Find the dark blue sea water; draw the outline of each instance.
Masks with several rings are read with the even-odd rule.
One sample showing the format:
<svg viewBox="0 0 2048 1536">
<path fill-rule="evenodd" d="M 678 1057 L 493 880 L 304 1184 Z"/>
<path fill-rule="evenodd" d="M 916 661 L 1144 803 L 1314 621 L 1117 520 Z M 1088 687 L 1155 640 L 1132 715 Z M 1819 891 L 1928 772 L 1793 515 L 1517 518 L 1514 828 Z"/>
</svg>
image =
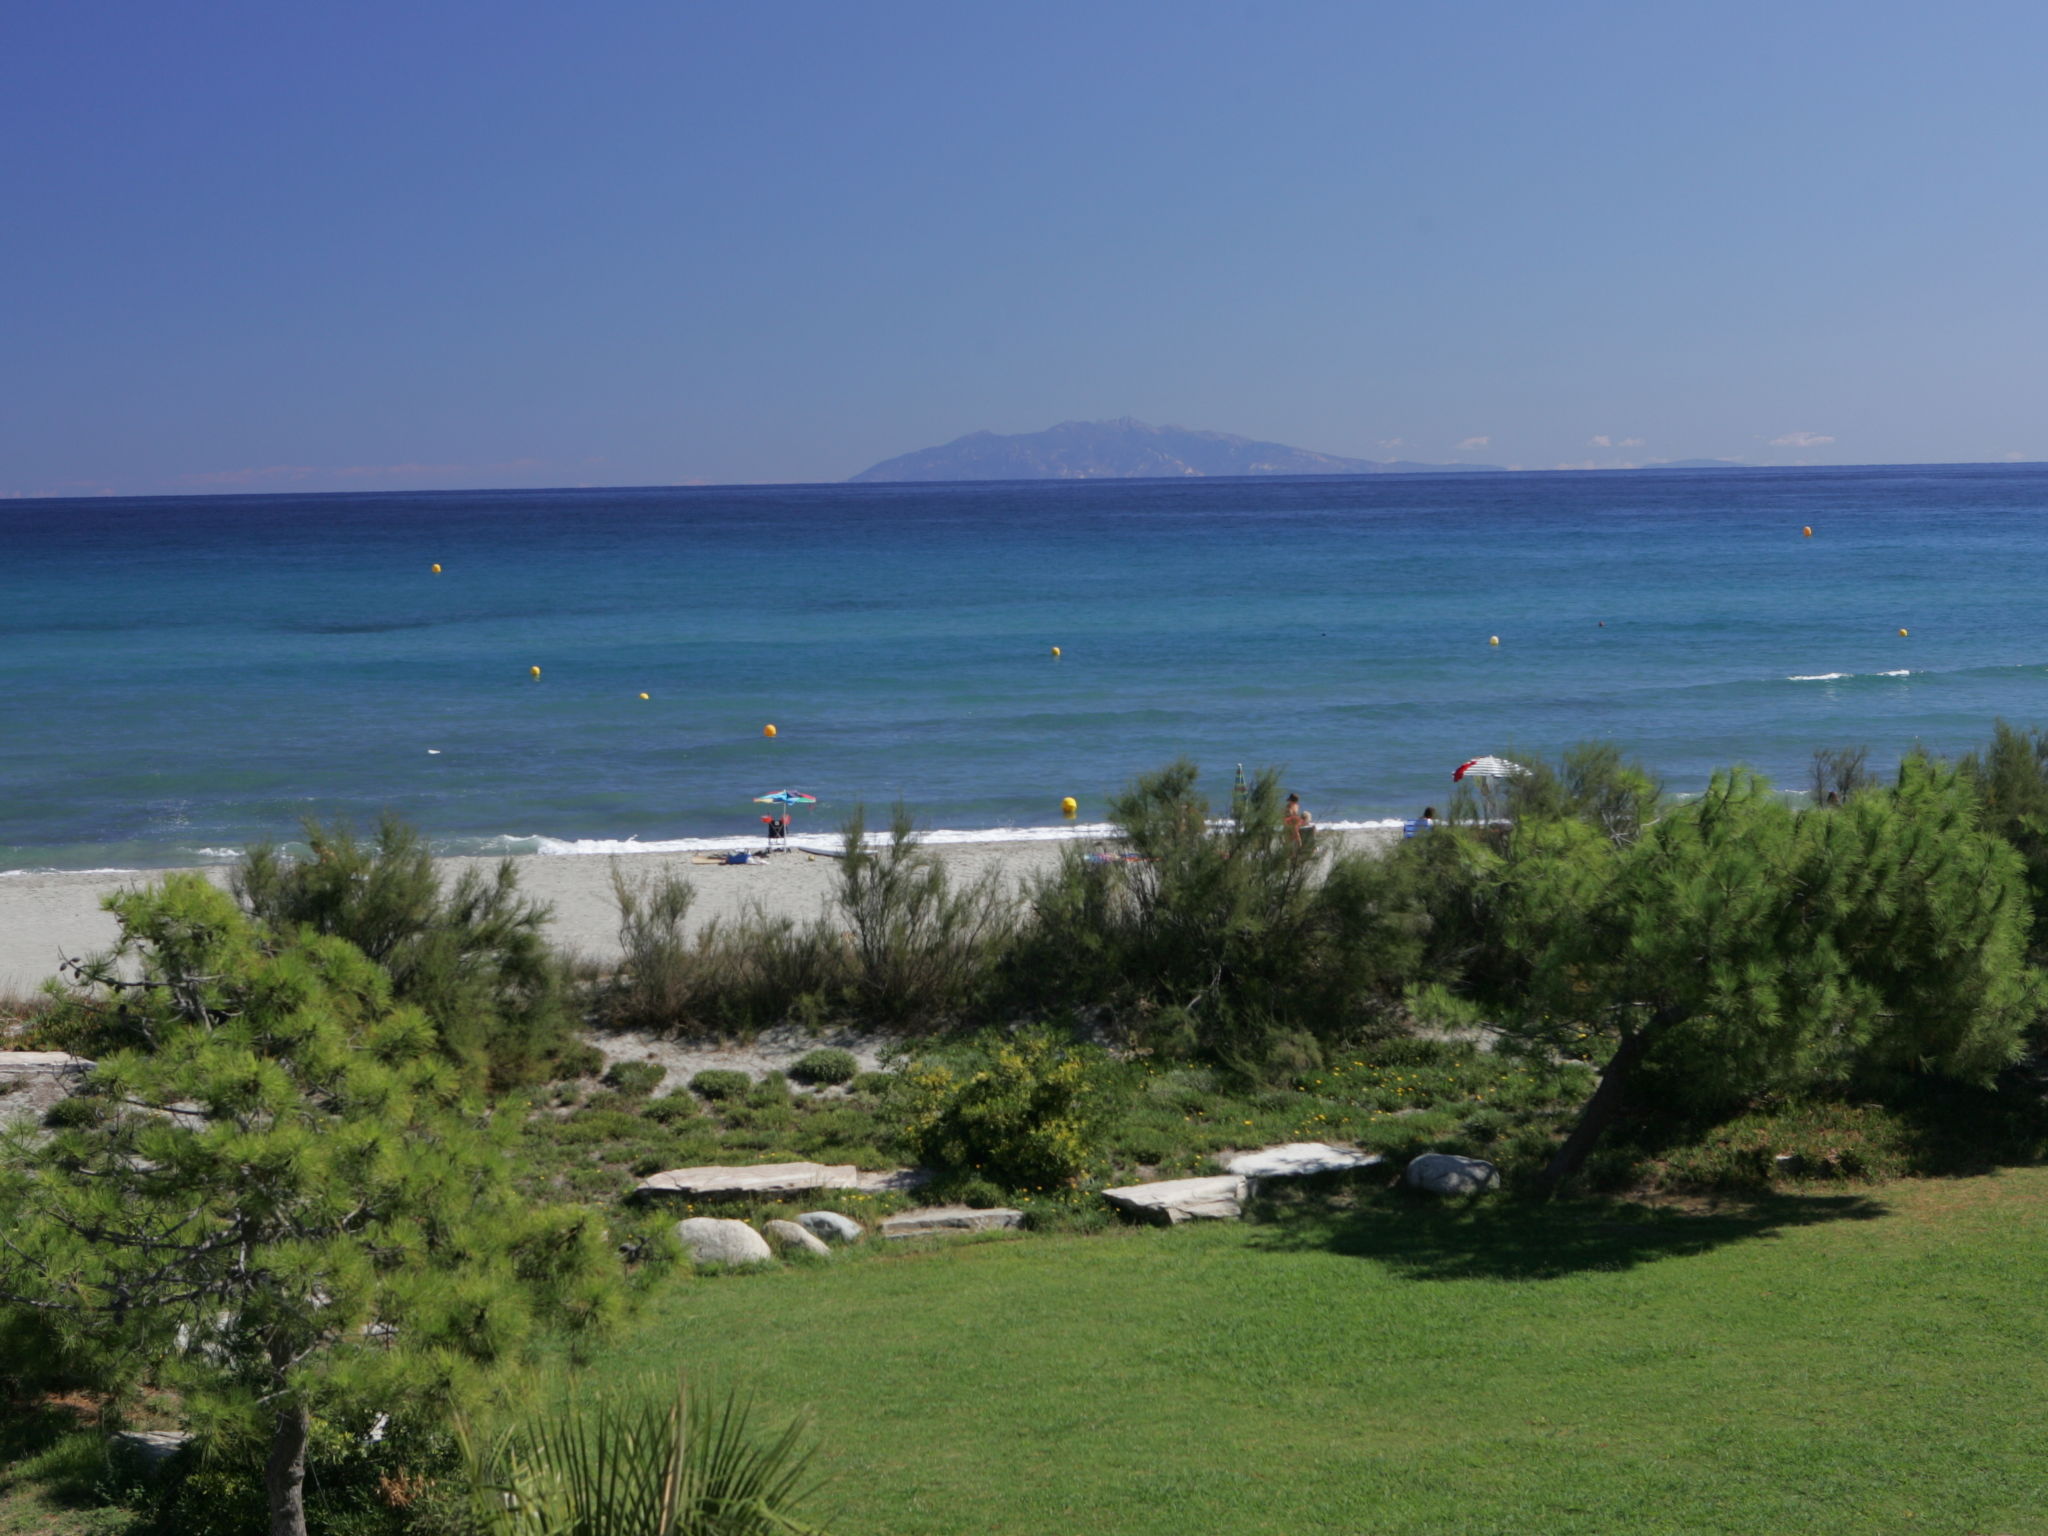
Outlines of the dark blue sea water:
<svg viewBox="0 0 2048 1536">
<path fill-rule="evenodd" d="M 301 818 L 407 816 L 447 851 L 557 851 L 732 837 L 757 826 L 752 796 L 790 785 L 821 799 L 796 827 L 831 828 L 853 803 L 907 802 L 931 829 L 1058 828 L 1060 797 L 1076 795 L 1086 822 L 1131 774 L 1188 754 L 1226 799 L 1233 764 L 1277 764 L 1323 822 L 1397 817 L 1444 798 L 1463 758 L 1612 737 L 1684 791 L 1736 760 L 1798 783 L 1816 746 L 1866 745 L 1885 763 L 1916 742 L 1954 752 L 1985 738 L 1994 717 L 2048 721 L 2048 468 L 1933 468 L 637 490 L 0 503 L 0 869 L 162 866 L 227 857 L 256 839 L 290 840 Z"/>
</svg>

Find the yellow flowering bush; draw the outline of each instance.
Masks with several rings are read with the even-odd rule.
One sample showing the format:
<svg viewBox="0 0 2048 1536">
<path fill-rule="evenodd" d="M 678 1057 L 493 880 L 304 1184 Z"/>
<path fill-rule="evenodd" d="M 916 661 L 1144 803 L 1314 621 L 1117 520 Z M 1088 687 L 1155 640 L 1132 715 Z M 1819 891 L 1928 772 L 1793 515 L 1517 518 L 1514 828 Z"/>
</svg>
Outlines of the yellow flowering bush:
<svg viewBox="0 0 2048 1536">
<path fill-rule="evenodd" d="M 908 1141 L 922 1162 L 946 1177 L 978 1179 L 1013 1191 L 1049 1190 L 1081 1184 L 1102 1167 L 1104 1131 L 1121 1098 L 1122 1070 L 1101 1048 L 1075 1043 L 1050 1029 L 1035 1028 L 1007 1036 L 988 1034 L 967 1046 L 913 1060 L 897 1088 Z"/>
</svg>

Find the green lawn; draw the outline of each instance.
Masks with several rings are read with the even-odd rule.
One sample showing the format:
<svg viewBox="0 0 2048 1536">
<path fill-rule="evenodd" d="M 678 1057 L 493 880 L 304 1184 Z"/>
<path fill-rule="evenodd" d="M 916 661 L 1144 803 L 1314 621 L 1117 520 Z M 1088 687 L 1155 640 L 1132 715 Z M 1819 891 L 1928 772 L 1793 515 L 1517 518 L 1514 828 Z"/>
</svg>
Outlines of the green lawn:
<svg viewBox="0 0 2048 1536">
<path fill-rule="evenodd" d="M 678 1283 L 592 1371 L 602 1379 L 674 1369 L 750 1387 L 770 1416 L 811 1405 L 843 1536 L 948 1534 L 1499 1533 L 1503 1536 L 1634 1533 L 2048 1532 L 2048 1308 L 2048 1169 L 1979 1178 L 1899 1183 L 1861 1194 L 1789 1196 L 1711 1213 L 1641 1213 L 1599 1204 L 1445 1209 L 1379 1194 L 1348 1210 L 1308 1202 L 1253 1223 L 970 1242 L 849 1257 L 812 1267 Z"/>
</svg>

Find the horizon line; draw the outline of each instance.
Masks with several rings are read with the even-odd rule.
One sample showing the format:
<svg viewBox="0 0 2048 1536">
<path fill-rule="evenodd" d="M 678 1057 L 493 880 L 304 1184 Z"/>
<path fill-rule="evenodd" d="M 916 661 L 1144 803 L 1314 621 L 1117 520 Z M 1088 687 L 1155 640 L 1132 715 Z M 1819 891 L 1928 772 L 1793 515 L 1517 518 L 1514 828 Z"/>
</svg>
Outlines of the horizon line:
<svg viewBox="0 0 2048 1536">
<path fill-rule="evenodd" d="M 1306 474 L 1024 477 L 1005 479 L 863 481 L 857 479 L 707 482 L 699 480 L 608 485 L 477 485 L 336 490 L 283 490 L 216 488 L 203 491 L 151 492 L 0 492 L 0 508 L 19 503 L 268 499 L 360 498 L 397 495 L 562 494 L 571 492 L 720 491 L 838 487 L 861 488 L 1112 484 L 1188 484 L 1193 482 L 1372 481 L 1514 475 L 1610 475 L 1684 473 L 1813 473 L 1882 469 L 1945 468 L 2028 469 L 2048 465 L 2048 460 L 1880 461 L 1833 464 L 1769 465 L 1730 460 L 1707 463 L 1677 461 L 1625 466 L 1447 466 L 1425 470 Z"/>
</svg>

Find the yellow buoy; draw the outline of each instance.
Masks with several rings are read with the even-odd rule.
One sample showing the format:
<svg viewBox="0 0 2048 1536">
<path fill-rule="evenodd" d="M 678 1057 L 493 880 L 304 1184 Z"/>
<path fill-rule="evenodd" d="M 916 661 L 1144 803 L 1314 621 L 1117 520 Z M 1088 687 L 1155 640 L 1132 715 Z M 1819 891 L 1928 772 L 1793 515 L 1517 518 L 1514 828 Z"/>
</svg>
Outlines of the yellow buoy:
<svg viewBox="0 0 2048 1536">
<path fill-rule="evenodd" d="M 1813 537 L 1813 531 L 1812 526 L 1808 525 L 1803 527 L 1803 536 L 1809 538 Z"/>
<path fill-rule="evenodd" d="M 1908 629 L 1902 627 L 1898 631 L 1898 635 L 1901 637 L 1907 637 L 1909 633 Z"/>
<path fill-rule="evenodd" d="M 1051 648 L 1051 656 L 1055 659 L 1061 658 L 1062 653 L 1061 648 L 1056 645 Z"/>
<path fill-rule="evenodd" d="M 647 692 L 641 692 L 638 696 L 641 701 L 645 701 L 649 700 L 650 696 Z"/>
<path fill-rule="evenodd" d="M 1077 815 L 1078 803 L 1074 797 L 1069 796 L 1063 798 L 1060 803 L 1061 813 L 1067 819 L 1072 819 Z"/>
<path fill-rule="evenodd" d="M 538 680 L 542 674 L 541 666 L 535 665 L 530 668 L 530 674 L 533 679 Z"/>
<path fill-rule="evenodd" d="M 1489 637 L 1489 645 L 1498 647 L 1500 643 L 1499 637 L 1495 635 Z"/>
<path fill-rule="evenodd" d="M 431 572 L 434 574 L 441 574 L 442 568 L 441 564 L 436 563 L 431 566 Z"/>
<path fill-rule="evenodd" d="M 764 725 L 762 735 L 767 738 L 774 738 L 777 734 L 777 727 L 771 723 Z"/>
</svg>

